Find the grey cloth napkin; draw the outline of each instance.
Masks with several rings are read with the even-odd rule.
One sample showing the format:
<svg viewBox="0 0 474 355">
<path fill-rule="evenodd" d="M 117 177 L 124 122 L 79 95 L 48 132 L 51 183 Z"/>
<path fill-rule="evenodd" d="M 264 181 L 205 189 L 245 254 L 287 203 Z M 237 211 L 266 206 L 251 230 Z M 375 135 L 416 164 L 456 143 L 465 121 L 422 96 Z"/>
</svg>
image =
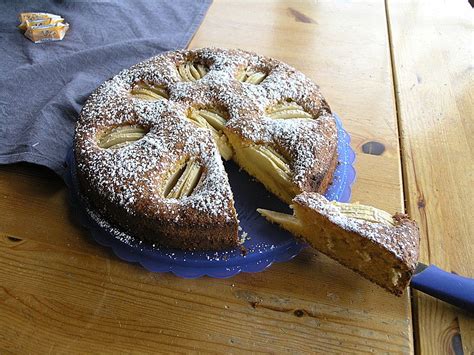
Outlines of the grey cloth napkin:
<svg viewBox="0 0 474 355">
<path fill-rule="evenodd" d="M 212 0 L 135 0 L 127 1 L 0 1 L 0 165 L 22 161 L 43 165 L 52 169 L 62 177 L 65 173 L 65 160 L 68 150 L 72 145 L 75 122 L 86 99 L 95 88 L 122 69 L 161 52 L 185 47 L 199 26 Z M 27 39 L 18 28 L 18 15 L 22 12 L 48 12 L 60 15 L 71 25 L 63 41 L 36 44 Z"/>
</svg>

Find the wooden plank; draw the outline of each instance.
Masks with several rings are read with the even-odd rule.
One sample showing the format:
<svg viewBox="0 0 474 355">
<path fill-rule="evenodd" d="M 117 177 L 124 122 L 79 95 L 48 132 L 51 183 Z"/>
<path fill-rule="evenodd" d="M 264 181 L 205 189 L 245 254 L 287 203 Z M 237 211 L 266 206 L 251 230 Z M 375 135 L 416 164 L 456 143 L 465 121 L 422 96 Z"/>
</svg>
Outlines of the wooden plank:
<svg viewBox="0 0 474 355">
<path fill-rule="evenodd" d="M 6 321 L 0 322 L 0 349 L 24 353 L 46 350 L 57 352 L 84 351 L 205 351 L 344 352 L 363 351 L 411 353 L 413 345 L 409 297 L 396 298 L 316 252 L 307 250 L 290 262 L 274 265 L 265 272 L 239 275 L 230 279 L 181 279 L 168 274 L 149 273 L 140 267 L 120 261 L 107 250 L 89 241 L 86 232 L 71 219 L 64 186 L 58 179 L 40 169 L 27 166 L 0 167 L 0 313 Z M 225 1 L 214 2 L 191 47 L 214 45 L 250 49 L 279 58 L 297 67 L 316 80 L 353 137 L 353 146 L 357 153 L 358 180 L 354 187 L 354 199 L 394 211 L 402 209 L 401 175 L 388 41 L 384 5 L 379 2 L 333 2 L 303 3 L 297 1 L 277 2 Z M 371 140 L 384 143 L 385 151 L 380 155 L 361 154 L 361 145 Z"/>
<path fill-rule="evenodd" d="M 394 64 L 402 146 L 402 156 L 408 212 L 420 222 L 422 233 L 422 261 L 436 264 L 445 269 L 470 277 L 474 277 L 474 246 L 472 239 L 474 228 L 472 213 L 474 206 L 473 174 L 474 170 L 473 150 L 474 144 L 473 87 L 473 23 L 472 10 L 467 1 L 398 1 L 388 0 L 388 11 Z M 474 320 L 459 310 L 416 292 L 418 347 L 421 353 L 444 353 L 453 347 L 461 327 L 461 338 L 466 354 L 474 352 L 472 327 Z"/>
</svg>

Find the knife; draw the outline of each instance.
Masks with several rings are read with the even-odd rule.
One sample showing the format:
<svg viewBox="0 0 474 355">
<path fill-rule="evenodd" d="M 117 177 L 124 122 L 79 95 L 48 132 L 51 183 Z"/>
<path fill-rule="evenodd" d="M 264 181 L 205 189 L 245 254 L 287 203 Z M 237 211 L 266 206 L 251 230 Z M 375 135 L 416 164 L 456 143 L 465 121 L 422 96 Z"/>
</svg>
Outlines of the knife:
<svg viewBox="0 0 474 355">
<path fill-rule="evenodd" d="M 447 272 L 433 265 L 427 265 L 422 263 L 418 263 L 410 284 L 412 288 L 416 289 L 434 297 L 468 311 L 474 313 L 474 279 L 465 277 L 452 273 Z"/>
</svg>

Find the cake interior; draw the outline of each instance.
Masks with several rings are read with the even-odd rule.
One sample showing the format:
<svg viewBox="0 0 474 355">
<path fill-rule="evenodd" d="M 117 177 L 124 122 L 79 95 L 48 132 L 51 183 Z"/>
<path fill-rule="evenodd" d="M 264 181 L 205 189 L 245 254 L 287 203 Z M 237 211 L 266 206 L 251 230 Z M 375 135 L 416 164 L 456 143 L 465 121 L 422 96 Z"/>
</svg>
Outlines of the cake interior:
<svg viewBox="0 0 474 355">
<path fill-rule="evenodd" d="M 228 134 L 229 141 L 233 147 L 234 153 L 233 157 L 234 161 L 248 173 L 259 181 L 271 192 L 290 205 L 292 199 L 300 192 L 299 188 L 292 182 L 289 162 L 272 148 L 268 146 L 252 144 L 246 143 L 236 135 L 232 134 Z"/>
<path fill-rule="evenodd" d="M 300 237 L 316 249 L 394 294 L 401 295 L 410 280 L 412 272 L 403 262 L 381 244 L 374 242 L 362 235 L 345 229 L 337 224 L 330 221 L 327 217 L 308 207 L 295 204 L 292 207 L 295 214 L 291 215 L 262 209 L 257 210 L 270 221 L 278 224 L 283 228 Z M 393 227 L 393 220 L 389 214 L 373 207 L 347 203 L 327 202 L 340 206 L 341 214 L 349 218 L 360 219 L 368 223 L 381 223 L 389 227 Z"/>
</svg>

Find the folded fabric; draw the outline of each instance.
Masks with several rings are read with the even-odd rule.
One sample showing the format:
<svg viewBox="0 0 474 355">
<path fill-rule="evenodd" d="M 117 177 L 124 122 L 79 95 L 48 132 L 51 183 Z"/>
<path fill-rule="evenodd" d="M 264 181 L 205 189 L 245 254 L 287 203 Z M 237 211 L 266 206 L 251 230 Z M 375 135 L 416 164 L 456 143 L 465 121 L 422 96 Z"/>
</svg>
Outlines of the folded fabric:
<svg viewBox="0 0 474 355">
<path fill-rule="evenodd" d="M 75 122 L 85 100 L 96 87 L 122 69 L 161 52 L 185 47 L 200 24 L 212 0 L 182 0 L 178 1 L 154 0 L 136 0 L 132 1 L 9 1 L 0 3 L 0 68 L 0 165 L 22 161 L 43 165 L 52 169 L 62 177 L 65 172 L 65 160 L 68 150 L 72 145 Z M 60 15 L 71 25 L 63 41 L 36 44 L 24 37 L 18 26 L 18 15 L 22 12 L 46 12 Z"/>
</svg>

